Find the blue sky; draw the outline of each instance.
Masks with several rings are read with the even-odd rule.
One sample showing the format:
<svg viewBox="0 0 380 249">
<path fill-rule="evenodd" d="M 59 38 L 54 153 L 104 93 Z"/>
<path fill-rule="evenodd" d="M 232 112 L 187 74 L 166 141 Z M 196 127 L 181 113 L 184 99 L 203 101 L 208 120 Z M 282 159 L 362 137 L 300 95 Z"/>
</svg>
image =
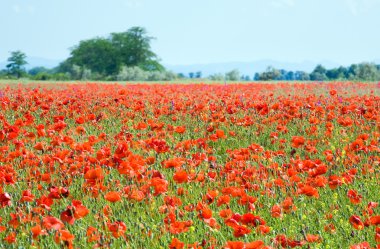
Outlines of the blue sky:
<svg viewBox="0 0 380 249">
<path fill-rule="evenodd" d="M 372 61 L 380 59 L 380 34 L 378 30 L 380 26 L 380 0 L 187 0 L 35 0 L 0 0 L 0 61 L 5 61 L 9 56 L 9 52 L 20 49 L 28 55 L 58 60 L 68 58 L 71 48 L 81 40 L 106 35 L 112 32 L 122 32 L 133 26 L 147 27 L 148 33 L 157 38 L 152 44 L 153 49 L 165 64 L 187 64 L 261 60 L 268 59 L 290 62 L 301 62 L 305 60 L 318 61 L 329 60 L 345 65 L 365 61 Z"/>
</svg>

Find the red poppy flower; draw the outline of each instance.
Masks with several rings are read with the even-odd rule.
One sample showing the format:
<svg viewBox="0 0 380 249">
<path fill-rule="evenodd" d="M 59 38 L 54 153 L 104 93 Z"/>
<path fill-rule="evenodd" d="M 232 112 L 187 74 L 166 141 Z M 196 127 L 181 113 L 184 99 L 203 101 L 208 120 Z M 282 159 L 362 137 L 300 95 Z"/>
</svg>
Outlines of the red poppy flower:
<svg viewBox="0 0 380 249">
<path fill-rule="evenodd" d="M 75 218 L 73 214 L 73 211 L 70 205 L 66 210 L 61 213 L 60 218 L 63 222 L 66 222 L 70 224 L 70 225 L 74 224 L 75 220 Z"/>
<path fill-rule="evenodd" d="M 186 183 L 188 180 L 188 176 L 186 171 L 184 170 L 180 170 L 176 172 L 175 173 L 173 177 L 173 180 L 177 183 Z"/>
<path fill-rule="evenodd" d="M 73 248 L 73 241 L 75 237 L 73 234 L 72 234 L 67 230 L 58 230 L 55 235 L 54 240 L 56 243 L 60 243 L 61 241 L 65 242 L 65 244 L 69 249 L 72 248 Z"/>
<path fill-rule="evenodd" d="M 97 229 L 91 226 L 90 225 L 87 229 L 86 233 L 87 239 L 88 242 L 92 242 L 97 241 L 100 239 L 100 235 Z"/>
<path fill-rule="evenodd" d="M 117 221 L 113 223 L 107 223 L 108 229 L 112 234 L 115 238 L 120 238 L 118 237 L 123 236 L 127 229 L 127 227 L 125 223 L 121 221 Z"/>
<path fill-rule="evenodd" d="M 359 204 L 361 202 L 362 196 L 357 193 L 357 191 L 353 190 L 348 190 L 347 196 L 349 197 L 351 203 L 355 204 Z"/>
<path fill-rule="evenodd" d="M 16 233 L 14 232 L 12 232 L 8 234 L 4 239 L 8 244 L 12 244 L 16 242 Z"/>
<path fill-rule="evenodd" d="M 177 133 L 182 134 L 183 134 L 186 130 L 185 126 L 177 126 L 174 131 Z"/>
<path fill-rule="evenodd" d="M 263 225 L 259 225 L 257 228 L 257 232 L 261 234 L 266 234 L 270 232 L 271 230 L 269 226 Z"/>
<path fill-rule="evenodd" d="M 36 239 L 38 236 L 43 235 L 47 235 L 46 231 L 42 229 L 40 225 L 37 225 L 33 227 L 32 226 L 31 231 L 34 239 Z"/>
<path fill-rule="evenodd" d="M 0 193 L 0 204 L 2 208 L 3 206 L 3 208 L 7 206 L 11 205 L 11 197 L 8 193 L 4 192 L 6 193 Z"/>
<path fill-rule="evenodd" d="M 321 237 L 319 235 L 307 234 L 306 237 L 306 241 L 310 243 L 316 243 L 321 241 Z"/>
<path fill-rule="evenodd" d="M 271 210 L 271 216 L 275 218 L 278 218 L 282 217 L 282 210 L 280 206 L 278 205 L 274 205 Z"/>
<path fill-rule="evenodd" d="M 52 229 L 56 230 L 60 230 L 60 229 L 64 228 L 64 225 L 62 221 L 52 216 L 48 216 L 43 218 L 43 225 L 46 229 L 50 230 Z"/>
<path fill-rule="evenodd" d="M 169 249 L 180 249 L 184 248 L 184 243 L 179 240 L 180 239 L 174 238 L 173 238 L 169 246 Z"/>
<path fill-rule="evenodd" d="M 233 233 L 234 237 L 241 237 L 245 235 L 250 233 L 252 231 L 245 226 L 239 225 L 235 227 L 234 226 L 234 231 Z"/>
<path fill-rule="evenodd" d="M 371 225 L 378 226 L 376 225 L 380 225 L 380 215 L 376 216 L 372 216 L 369 221 Z"/>
<path fill-rule="evenodd" d="M 359 216 L 353 215 L 349 218 L 349 221 L 354 228 L 358 230 L 362 230 L 364 228 L 364 224 L 361 220 Z"/>
<path fill-rule="evenodd" d="M 359 244 L 357 244 L 350 246 L 350 249 L 372 249 L 372 248 L 369 243 L 365 241 L 366 242 L 363 242 Z"/>
<path fill-rule="evenodd" d="M 305 186 L 303 186 L 299 188 L 297 192 L 300 194 L 303 194 L 310 197 L 314 197 L 319 198 L 319 194 L 317 189 L 311 186 L 307 185 Z"/>
<path fill-rule="evenodd" d="M 204 219 L 210 219 L 212 216 L 212 210 L 208 208 L 204 207 L 206 208 L 204 208 L 201 210 L 200 211 L 200 217 Z"/>
<path fill-rule="evenodd" d="M 245 247 L 245 246 L 244 242 L 238 241 L 227 241 L 227 243 L 224 248 L 227 249 L 244 249 Z"/>
<path fill-rule="evenodd" d="M 74 208 L 74 217 L 77 219 L 83 218 L 89 214 L 89 210 L 83 205 L 82 206 L 82 202 L 77 200 L 73 200 L 72 203 L 72 204 Z"/>
<path fill-rule="evenodd" d="M 242 215 L 241 220 L 242 223 L 249 226 L 253 226 L 255 227 L 259 225 L 265 225 L 266 223 L 260 216 L 256 216 L 250 213 L 245 213 L 247 214 Z"/>
<path fill-rule="evenodd" d="M 172 158 L 174 159 L 170 159 L 162 162 L 162 165 L 166 168 L 177 168 L 181 166 L 184 162 L 182 158 Z"/>
<path fill-rule="evenodd" d="M 107 201 L 112 202 L 112 203 L 117 202 L 121 200 L 121 194 L 119 192 L 115 191 L 110 191 L 112 192 L 108 192 L 104 197 Z"/>
<path fill-rule="evenodd" d="M 301 136 L 293 136 L 292 139 L 292 147 L 294 148 L 298 148 L 304 145 L 305 143 L 305 138 Z"/>
<path fill-rule="evenodd" d="M 22 193 L 22 196 L 20 200 L 22 202 L 30 202 L 34 201 L 35 196 L 32 193 L 30 189 L 26 190 L 25 189 Z"/>
<path fill-rule="evenodd" d="M 244 242 L 240 241 L 227 241 L 227 244 L 223 247 L 226 249 L 244 249 L 245 245 Z"/>
<path fill-rule="evenodd" d="M 264 248 L 264 242 L 260 240 L 256 241 L 245 243 L 245 247 L 243 248 L 248 249 L 259 249 Z"/>
</svg>

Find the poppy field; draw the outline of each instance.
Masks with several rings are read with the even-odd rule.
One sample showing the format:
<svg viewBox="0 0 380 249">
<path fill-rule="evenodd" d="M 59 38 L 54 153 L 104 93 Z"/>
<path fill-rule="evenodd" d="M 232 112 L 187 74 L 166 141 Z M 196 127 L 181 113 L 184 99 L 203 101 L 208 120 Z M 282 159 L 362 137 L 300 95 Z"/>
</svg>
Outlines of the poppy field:
<svg viewBox="0 0 380 249">
<path fill-rule="evenodd" d="M 380 248 L 380 83 L 339 82 L 331 83 L 278 83 L 217 84 L 145 84 L 77 83 L 6 85 L 0 87 L 0 248 L 212 248 L 244 249 L 263 248 Z"/>
</svg>

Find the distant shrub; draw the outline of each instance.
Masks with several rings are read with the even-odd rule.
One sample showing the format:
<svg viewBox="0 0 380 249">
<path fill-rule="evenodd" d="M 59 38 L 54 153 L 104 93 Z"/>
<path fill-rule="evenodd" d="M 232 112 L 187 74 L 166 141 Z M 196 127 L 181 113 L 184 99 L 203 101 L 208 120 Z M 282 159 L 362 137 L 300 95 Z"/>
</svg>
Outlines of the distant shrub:
<svg viewBox="0 0 380 249">
<path fill-rule="evenodd" d="M 145 71 L 138 67 L 127 67 L 123 66 L 116 78 L 119 81 L 155 81 L 172 80 L 176 78 L 176 74 L 172 72 L 168 71 L 160 72 L 162 71 Z"/>
</svg>

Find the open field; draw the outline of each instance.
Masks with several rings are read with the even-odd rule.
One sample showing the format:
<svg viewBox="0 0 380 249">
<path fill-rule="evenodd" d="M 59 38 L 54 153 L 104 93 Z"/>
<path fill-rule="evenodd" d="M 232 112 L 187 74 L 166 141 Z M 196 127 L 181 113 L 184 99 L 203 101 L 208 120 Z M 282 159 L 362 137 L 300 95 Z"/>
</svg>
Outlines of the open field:
<svg viewBox="0 0 380 249">
<path fill-rule="evenodd" d="M 0 239 L 3 246 L 9 248 L 216 248 L 380 248 L 380 85 L 376 83 L 300 83 L 190 84 L 175 84 L 57 83 L 23 82 L 19 85 L 8 81 L 0 81 Z"/>
</svg>

